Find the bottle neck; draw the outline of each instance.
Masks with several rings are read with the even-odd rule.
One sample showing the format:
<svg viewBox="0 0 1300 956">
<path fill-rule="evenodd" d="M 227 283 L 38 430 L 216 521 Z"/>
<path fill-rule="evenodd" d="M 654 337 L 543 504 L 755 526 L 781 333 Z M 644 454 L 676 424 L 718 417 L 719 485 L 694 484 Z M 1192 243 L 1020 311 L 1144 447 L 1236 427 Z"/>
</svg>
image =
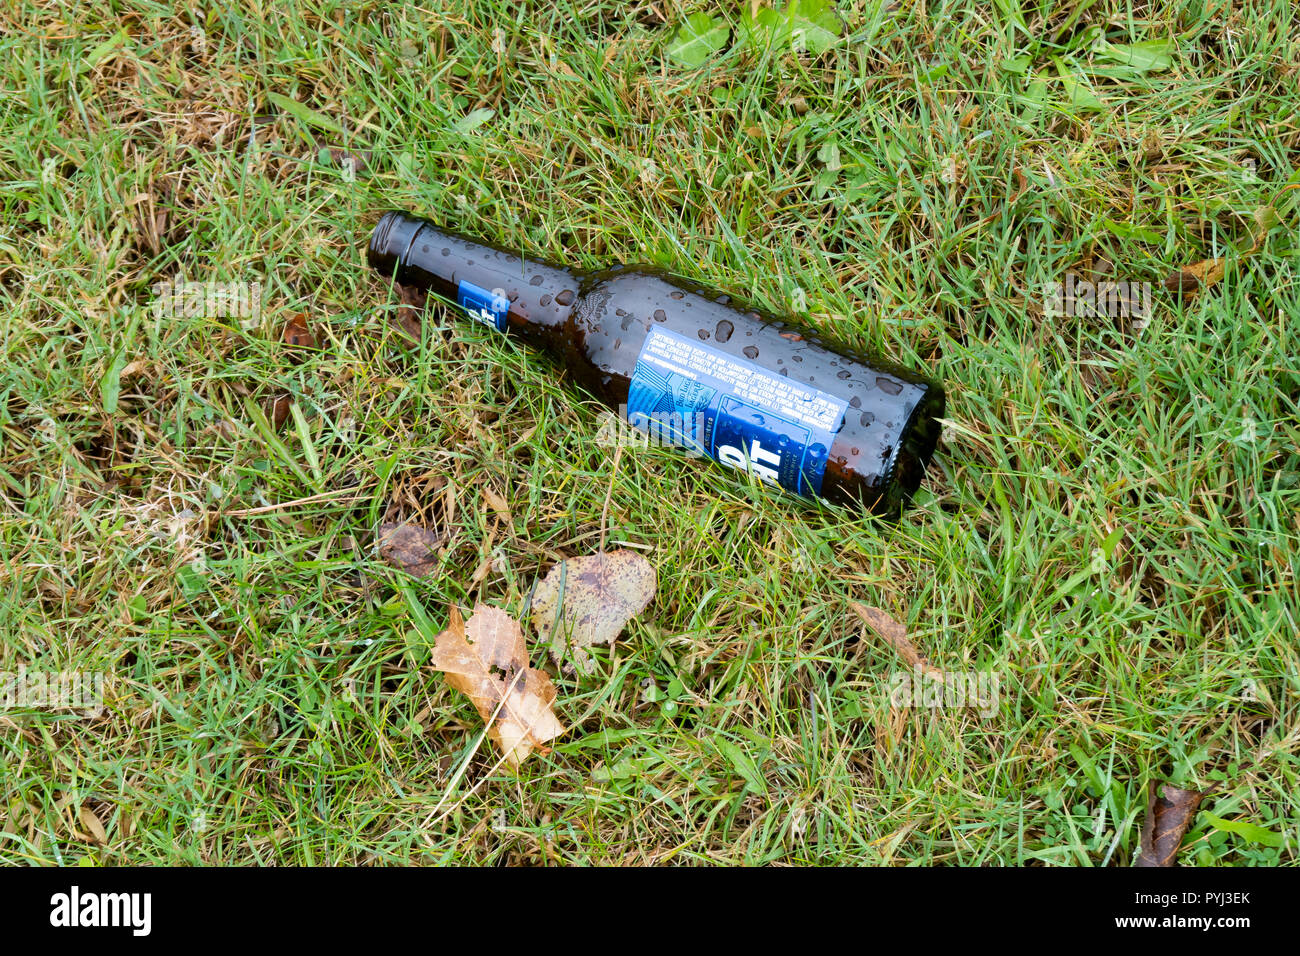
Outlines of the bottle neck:
<svg viewBox="0 0 1300 956">
<path fill-rule="evenodd" d="M 582 275 L 570 269 L 541 262 L 443 230 L 429 222 L 395 211 L 387 213 L 375 228 L 367 252 L 369 264 L 381 274 L 395 278 L 400 283 L 426 290 L 463 307 L 471 316 L 504 331 L 509 327 L 539 326 L 549 328 L 562 324 L 569 316 L 578 294 Z"/>
</svg>

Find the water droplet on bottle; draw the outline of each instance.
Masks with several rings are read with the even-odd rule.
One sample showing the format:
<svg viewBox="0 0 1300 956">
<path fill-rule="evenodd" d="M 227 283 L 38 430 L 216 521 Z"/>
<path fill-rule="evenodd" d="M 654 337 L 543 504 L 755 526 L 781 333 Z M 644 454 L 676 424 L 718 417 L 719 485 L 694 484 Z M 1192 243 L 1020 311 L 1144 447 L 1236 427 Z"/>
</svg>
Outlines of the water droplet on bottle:
<svg viewBox="0 0 1300 956">
<path fill-rule="evenodd" d="M 718 342 L 725 342 L 729 340 L 734 331 L 734 324 L 725 318 L 716 323 L 715 336 Z"/>
<path fill-rule="evenodd" d="M 861 407 L 861 400 L 860 396 L 854 395 L 849 401 L 850 406 L 856 409 Z"/>
<path fill-rule="evenodd" d="M 551 305 L 552 298 L 550 294 L 545 294 L 539 299 L 539 304 L 544 307 Z"/>
<path fill-rule="evenodd" d="M 555 299 L 556 303 L 562 306 L 567 306 L 571 304 L 574 298 L 574 291 L 566 289 L 556 295 Z"/>
<path fill-rule="evenodd" d="M 705 329 L 699 329 L 697 333 L 699 338 L 702 340 L 708 340 L 710 337 L 710 332 Z"/>
<path fill-rule="evenodd" d="M 539 286 L 543 284 L 544 278 L 541 274 L 538 274 L 533 276 L 530 280 L 529 284 L 532 286 Z"/>
<path fill-rule="evenodd" d="M 742 351 L 746 357 L 752 360 L 757 358 L 759 354 L 759 349 L 756 347 L 751 345 L 745 347 Z"/>
<path fill-rule="evenodd" d="M 891 395 L 896 395 L 900 394 L 903 386 L 891 379 L 883 377 L 877 377 L 876 382 L 877 386 L 883 391 Z"/>
<path fill-rule="evenodd" d="M 847 370 L 840 370 L 837 374 L 837 379 L 845 380 L 851 378 L 851 373 Z"/>
<path fill-rule="evenodd" d="M 684 293 L 680 291 L 673 291 L 669 296 L 675 300 L 680 300 L 684 297 Z"/>
<path fill-rule="evenodd" d="M 868 427 L 875 422 L 875 415 L 870 412 L 863 412 L 860 417 L 860 422 L 863 427 Z"/>
<path fill-rule="evenodd" d="M 653 314 L 654 320 L 658 322 L 665 322 L 667 318 L 666 313 L 661 309 L 657 309 Z"/>
</svg>

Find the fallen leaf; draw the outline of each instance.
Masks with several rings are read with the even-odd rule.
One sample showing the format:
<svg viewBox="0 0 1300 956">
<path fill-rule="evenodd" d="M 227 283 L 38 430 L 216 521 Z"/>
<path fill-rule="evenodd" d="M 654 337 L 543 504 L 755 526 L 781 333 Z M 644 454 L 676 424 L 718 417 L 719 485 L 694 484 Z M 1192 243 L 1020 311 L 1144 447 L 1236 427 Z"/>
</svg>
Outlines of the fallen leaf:
<svg viewBox="0 0 1300 956">
<path fill-rule="evenodd" d="M 480 715 L 488 725 L 488 734 L 501 748 L 508 764 L 515 769 L 541 744 L 563 733 L 565 729 L 550 709 L 557 695 L 550 679 L 544 672 L 531 668 L 524 638 L 518 623 L 503 611 L 480 604 L 476 606 L 468 621 L 463 621 L 458 610 L 453 608 L 447 629 L 437 636 L 431 662 L 433 667 L 445 673 L 449 684 L 470 697 Z"/>
<path fill-rule="evenodd" d="M 90 807 L 82 806 L 79 811 L 79 819 L 89 832 L 94 841 L 101 845 L 107 845 L 108 841 L 104 826 Z"/>
<path fill-rule="evenodd" d="M 594 665 L 585 649 L 594 645 L 611 643 L 622 631 L 629 620 L 641 612 L 653 599 L 657 585 L 655 569 L 640 555 L 625 548 L 611 553 L 604 552 L 565 560 L 556 565 L 534 589 L 531 604 L 532 623 L 543 640 L 550 643 L 552 656 L 559 662 L 567 646 L 570 650 L 574 667 L 581 673 L 590 673 Z"/>
<path fill-rule="evenodd" d="M 130 378 L 136 377 L 145 373 L 149 368 L 149 363 L 147 359 L 139 358 L 131 361 L 122 369 L 120 376 L 120 380 L 124 381 Z"/>
<path fill-rule="evenodd" d="M 422 324 L 421 315 L 427 300 L 427 294 L 415 287 L 397 284 L 398 296 L 402 304 L 397 309 L 395 315 L 395 323 L 400 331 L 411 341 L 419 343 L 421 339 Z"/>
<path fill-rule="evenodd" d="M 379 528 L 378 549 L 381 556 L 392 565 L 406 571 L 416 577 L 423 577 L 432 571 L 436 563 L 436 550 L 441 541 L 441 536 L 432 530 L 407 522 L 382 523 Z"/>
<path fill-rule="evenodd" d="M 316 344 L 316 339 L 307 324 L 305 313 L 292 313 L 285 325 L 282 334 L 282 341 L 292 348 L 314 348 Z"/>
<path fill-rule="evenodd" d="M 512 521 L 512 517 L 507 503 L 505 499 L 490 488 L 485 486 L 482 490 L 483 496 L 490 506 L 503 518 L 508 522 Z"/>
<path fill-rule="evenodd" d="M 1210 288 L 1223 277 L 1227 261 L 1221 257 L 1201 261 L 1182 268 L 1165 279 L 1163 285 L 1167 291 L 1181 295 L 1194 293 Z"/>
<path fill-rule="evenodd" d="M 282 393 L 268 400 L 269 404 L 268 412 L 274 430 L 278 431 L 289 416 L 292 399 L 288 393 Z"/>
<path fill-rule="evenodd" d="M 353 176 L 367 168 L 369 154 L 365 151 L 354 151 L 350 152 L 336 148 L 330 148 L 329 152 L 333 162 L 342 168 L 350 167 Z"/>
<path fill-rule="evenodd" d="M 1176 856 L 1183 838 L 1191 824 L 1204 794 L 1196 791 L 1183 790 L 1166 783 L 1158 784 L 1153 780 L 1149 786 L 1147 815 L 1141 831 L 1139 855 L 1135 863 L 1135 867 L 1172 867 L 1176 865 Z"/>
<path fill-rule="evenodd" d="M 865 606 L 855 602 L 850 602 L 850 606 L 879 637 L 892 646 L 913 670 L 917 670 L 940 680 L 946 680 L 946 673 L 924 657 L 906 635 L 905 627 L 886 612 L 878 608 Z"/>
</svg>

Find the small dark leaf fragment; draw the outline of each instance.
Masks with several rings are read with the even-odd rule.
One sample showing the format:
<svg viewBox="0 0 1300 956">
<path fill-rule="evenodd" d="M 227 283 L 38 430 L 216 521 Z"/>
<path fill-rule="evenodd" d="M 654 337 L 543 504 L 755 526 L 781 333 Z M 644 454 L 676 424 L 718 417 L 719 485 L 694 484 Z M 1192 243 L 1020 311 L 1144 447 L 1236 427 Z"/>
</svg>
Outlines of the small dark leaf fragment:
<svg viewBox="0 0 1300 956">
<path fill-rule="evenodd" d="M 442 537 L 432 530 L 407 522 L 381 524 L 379 528 L 378 549 L 381 556 L 389 563 L 417 577 L 424 577 L 432 571 L 436 563 L 436 551 Z"/>
<path fill-rule="evenodd" d="M 282 339 L 284 343 L 292 348 L 314 348 L 317 342 L 314 335 L 308 326 L 305 313 L 292 313 L 285 325 L 282 334 Z"/>
<path fill-rule="evenodd" d="M 269 416 L 274 430 L 279 431 L 290 414 L 291 396 L 287 393 L 282 393 L 268 400 L 269 408 Z"/>
</svg>

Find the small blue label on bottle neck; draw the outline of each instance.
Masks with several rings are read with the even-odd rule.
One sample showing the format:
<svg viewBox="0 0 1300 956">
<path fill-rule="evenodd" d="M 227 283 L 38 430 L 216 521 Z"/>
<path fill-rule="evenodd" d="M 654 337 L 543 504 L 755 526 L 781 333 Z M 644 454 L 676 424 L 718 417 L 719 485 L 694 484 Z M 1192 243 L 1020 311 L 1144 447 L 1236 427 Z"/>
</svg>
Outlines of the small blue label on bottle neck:
<svg viewBox="0 0 1300 956">
<path fill-rule="evenodd" d="M 464 309 L 469 316 L 502 332 L 506 332 L 509 301 L 502 289 L 486 290 L 465 280 L 461 280 L 458 285 L 457 304 Z"/>
</svg>

